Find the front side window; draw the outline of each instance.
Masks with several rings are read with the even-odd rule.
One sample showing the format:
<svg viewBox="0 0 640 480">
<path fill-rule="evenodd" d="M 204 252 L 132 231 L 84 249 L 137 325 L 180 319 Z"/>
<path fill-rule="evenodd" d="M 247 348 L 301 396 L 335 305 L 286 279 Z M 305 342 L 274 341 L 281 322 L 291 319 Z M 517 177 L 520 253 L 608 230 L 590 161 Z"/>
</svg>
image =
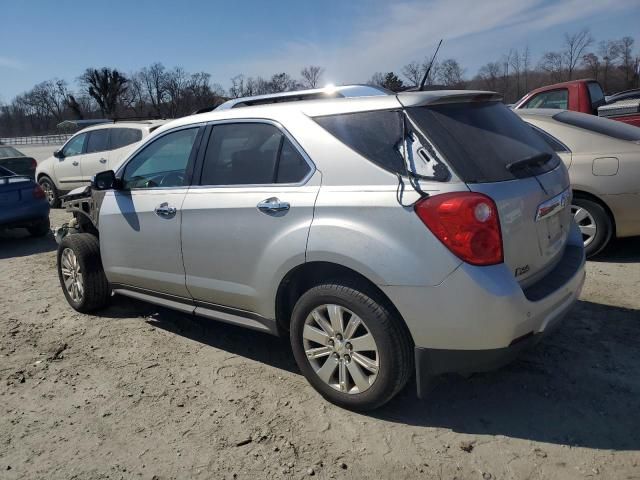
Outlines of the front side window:
<svg viewBox="0 0 640 480">
<path fill-rule="evenodd" d="M 201 185 L 248 185 L 282 183 L 299 183 L 310 171 L 309 165 L 281 131 L 273 125 L 257 123 L 220 124 L 214 127 L 209 140 L 204 162 L 201 180 Z"/>
<path fill-rule="evenodd" d="M 525 108 L 540 108 L 563 109 L 568 109 L 568 89 L 560 89 L 541 93 L 534 96 L 525 106 Z"/>
<path fill-rule="evenodd" d="M 110 149 L 113 150 L 121 148 L 130 145 L 139 141 L 142 139 L 142 133 L 140 130 L 132 128 L 114 128 L 110 130 L 111 134 L 111 138 Z"/>
<path fill-rule="evenodd" d="M 88 133 L 89 137 L 88 137 L 86 149 L 85 153 L 91 153 L 100 152 L 108 150 L 109 140 L 109 133 L 108 129 L 102 129 L 100 130 L 95 130 Z"/>
<path fill-rule="evenodd" d="M 66 145 L 63 150 L 63 154 L 65 157 L 69 157 L 81 154 L 83 151 L 84 144 L 87 137 L 87 133 L 83 133 L 76 136 L 71 139 Z"/>
<path fill-rule="evenodd" d="M 161 187 L 180 187 L 188 184 L 188 177 L 187 170 L 199 127 L 176 131 L 169 133 L 155 140 L 134 156 L 125 167 L 123 178 L 123 188 L 128 189 L 154 188 Z"/>
</svg>

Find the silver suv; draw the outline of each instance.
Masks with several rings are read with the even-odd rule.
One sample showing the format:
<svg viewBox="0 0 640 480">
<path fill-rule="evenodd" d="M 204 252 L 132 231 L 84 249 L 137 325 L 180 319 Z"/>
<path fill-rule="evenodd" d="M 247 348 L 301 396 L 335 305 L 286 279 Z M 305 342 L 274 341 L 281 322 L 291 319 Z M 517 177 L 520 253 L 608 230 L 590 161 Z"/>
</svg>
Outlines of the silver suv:
<svg viewBox="0 0 640 480">
<path fill-rule="evenodd" d="M 419 397 L 427 394 L 430 378 L 446 372 L 477 372 L 499 367 L 555 327 L 576 301 L 585 278 L 582 239 L 570 213 L 571 196 L 567 170 L 554 151 L 491 92 L 443 91 L 293 102 L 213 111 L 176 120 L 158 129 L 124 161 L 118 170 L 98 173 L 89 192 L 70 196 L 66 205 L 76 216 L 71 232 L 60 241 L 57 270 L 64 293 L 72 308 L 84 312 L 104 307 L 113 293 L 133 297 L 177 310 L 278 335 L 288 335 L 297 364 L 312 386 L 329 401 L 354 410 L 380 407 L 402 389 L 415 371 Z"/>
</svg>

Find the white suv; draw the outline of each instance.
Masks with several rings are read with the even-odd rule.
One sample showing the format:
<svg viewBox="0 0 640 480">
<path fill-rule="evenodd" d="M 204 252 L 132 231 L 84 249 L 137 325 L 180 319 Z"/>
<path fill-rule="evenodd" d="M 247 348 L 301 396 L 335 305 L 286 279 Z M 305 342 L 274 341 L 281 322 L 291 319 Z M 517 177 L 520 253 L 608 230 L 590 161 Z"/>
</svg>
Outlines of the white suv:
<svg viewBox="0 0 640 480">
<path fill-rule="evenodd" d="M 89 184 L 92 176 L 99 172 L 115 168 L 140 141 L 165 122 L 161 120 L 121 123 L 102 124 L 82 130 L 68 140 L 61 149 L 54 152 L 53 156 L 40 163 L 36 170 L 36 179 L 45 192 L 50 205 L 56 207 L 61 195 L 76 188 Z"/>
</svg>

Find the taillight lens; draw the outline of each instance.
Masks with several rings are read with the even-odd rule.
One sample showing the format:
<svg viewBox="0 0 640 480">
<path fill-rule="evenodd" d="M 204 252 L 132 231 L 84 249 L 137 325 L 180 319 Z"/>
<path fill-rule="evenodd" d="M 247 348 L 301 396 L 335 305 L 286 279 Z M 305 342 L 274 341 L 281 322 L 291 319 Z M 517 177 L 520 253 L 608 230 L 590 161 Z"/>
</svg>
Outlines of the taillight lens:
<svg viewBox="0 0 640 480">
<path fill-rule="evenodd" d="M 431 231 L 450 251 L 467 263 L 483 266 L 503 263 L 503 250 L 500 225 L 497 208 L 492 199 L 482 194 L 471 192 L 456 192 L 431 196 L 417 202 L 414 208 L 416 213 L 419 217 Z"/>
<path fill-rule="evenodd" d="M 32 158 L 31 161 L 31 170 L 35 171 L 38 165 L 36 160 Z"/>
<path fill-rule="evenodd" d="M 46 196 L 44 191 L 41 187 L 40 185 L 36 185 L 33 190 L 32 194 L 34 199 L 44 199 Z"/>
</svg>

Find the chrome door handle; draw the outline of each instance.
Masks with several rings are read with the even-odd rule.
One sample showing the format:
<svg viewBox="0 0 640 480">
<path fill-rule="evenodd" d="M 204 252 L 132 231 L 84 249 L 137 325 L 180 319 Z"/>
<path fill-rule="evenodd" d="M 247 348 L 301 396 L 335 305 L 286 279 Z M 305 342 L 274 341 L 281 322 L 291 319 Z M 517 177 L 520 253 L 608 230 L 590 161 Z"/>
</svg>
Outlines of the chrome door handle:
<svg viewBox="0 0 640 480">
<path fill-rule="evenodd" d="M 268 213 L 274 213 L 283 211 L 287 211 L 290 209 L 290 205 L 288 202 L 284 202 L 280 201 L 277 197 L 272 197 L 258 203 L 257 207 L 261 212 Z"/>
<path fill-rule="evenodd" d="M 102 158 L 98 160 L 100 161 L 99 162 L 104 164 L 107 163 L 107 159 L 103 158 Z"/>
<path fill-rule="evenodd" d="M 178 210 L 174 207 L 169 206 L 167 202 L 163 202 L 163 203 L 156 207 L 154 211 L 157 215 L 162 217 L 169 218 L 175 216 Z"/>
<path fill-rule="evenodd" d="M 74 166 L 78 166 L 79 164 L 79 162 L 77 161 L 73 161 L 72 164 Z"/>
</svg>

